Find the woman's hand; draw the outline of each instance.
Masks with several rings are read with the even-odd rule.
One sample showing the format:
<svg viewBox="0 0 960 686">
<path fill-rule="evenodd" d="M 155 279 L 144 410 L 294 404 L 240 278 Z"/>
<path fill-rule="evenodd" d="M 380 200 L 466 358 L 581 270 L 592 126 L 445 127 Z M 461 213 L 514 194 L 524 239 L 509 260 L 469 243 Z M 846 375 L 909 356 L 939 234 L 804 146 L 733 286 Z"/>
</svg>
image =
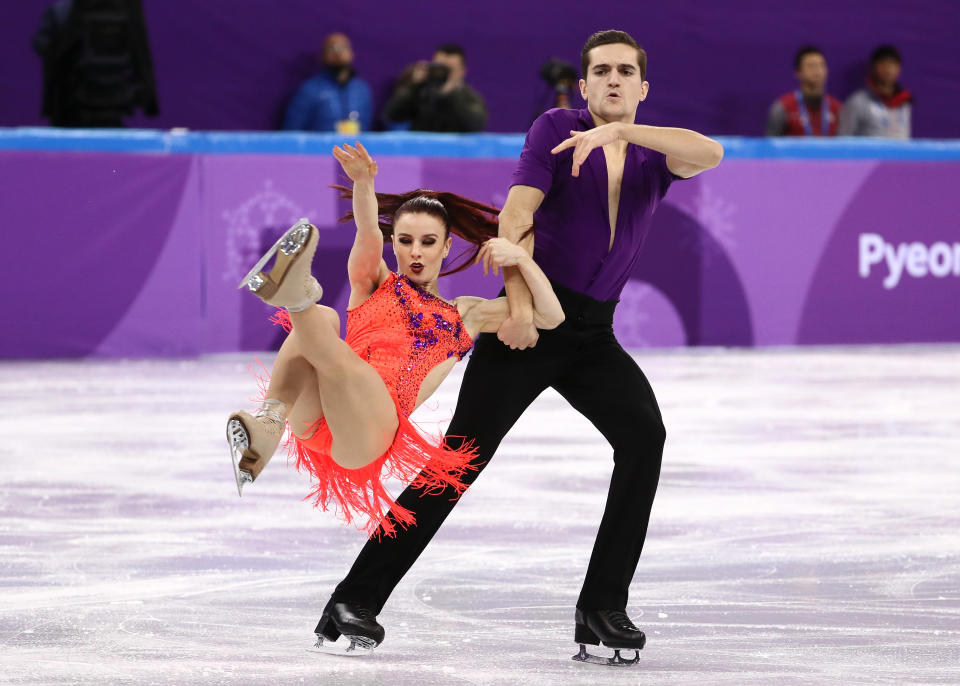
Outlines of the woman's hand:
<svg viewBox="0 0 960 686">
<path fill-rule="evenodd" d="M 483 261 L 484 275 L 488 274 L 491 266 L 494 274 L 498 274 L 499 268 L 516 266 L 524 259 L 529 257 L 525 249 L 511 242 L 505 238 L 500 237 L 490 239 L 484 243 L 473 264 Z"/>
<path fill-rule="evenodd" d="M 340 163 L 344 171 L 354 183 L 365 182 L 372 182 L 377 173 L 377 163 L 371 157 L 363 145 L 358 140 L 355 147 L 345 143 L 342 147 L 334 146 L 333 155 Z"/>
</svg>

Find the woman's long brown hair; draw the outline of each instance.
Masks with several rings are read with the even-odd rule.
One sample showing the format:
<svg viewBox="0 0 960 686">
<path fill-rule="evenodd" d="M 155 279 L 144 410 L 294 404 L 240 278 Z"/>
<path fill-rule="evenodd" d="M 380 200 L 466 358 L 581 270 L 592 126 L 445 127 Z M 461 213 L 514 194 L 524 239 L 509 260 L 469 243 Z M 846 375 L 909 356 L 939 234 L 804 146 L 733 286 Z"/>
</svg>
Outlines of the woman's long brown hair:
<svg viewBox="0 0 960 686">
<path fill-rule="evenodd" d="M 409 213 L 424 213 L 435 217 L 443 223 L 447 231 L 452 233 L 472 244 L 474 249 L 462 252 L 457 259 L 472 251 L 470 257 L 455 267 L 442 272 L 441 276 L 456 273 L 469 267 L 478 254 L 483 242 L 498 236 L 498 208 L 449 192 L 441 192 L 424 189 L 419 189 L 400 194 L 376 193 L 378 205 L 378 223 L 385 243 L 392 241 L 394 224 L 401 215 Z M 345 185 L 333 185 L 343 199 L 353 199 L 353 189 Z M 355 218 L 351 210 L 338 221 L 346 222 Z"/>
</svg>

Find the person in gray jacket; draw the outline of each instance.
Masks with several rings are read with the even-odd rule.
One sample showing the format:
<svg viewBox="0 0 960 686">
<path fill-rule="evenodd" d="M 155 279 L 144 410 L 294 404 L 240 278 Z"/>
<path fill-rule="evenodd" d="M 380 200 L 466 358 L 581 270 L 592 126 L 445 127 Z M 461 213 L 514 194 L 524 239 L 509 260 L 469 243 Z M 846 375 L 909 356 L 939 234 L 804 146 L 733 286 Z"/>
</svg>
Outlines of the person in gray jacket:
<svg viewBox="0 0 960 686">
<path fill-rule="evenodd" d="M 902 65 L 901 57 L 896 48 L 890 45 L 883 45 L 876 48 L 871 55 L 870 71 L 865 88 L 855 92 L 846 101 L 840 115 L 838 136 L 867 136 L 906 139 L 911 138 L 911 120 L 913 96 L 910 91 L 903 88 L 899 82 Z"/>
</svg>

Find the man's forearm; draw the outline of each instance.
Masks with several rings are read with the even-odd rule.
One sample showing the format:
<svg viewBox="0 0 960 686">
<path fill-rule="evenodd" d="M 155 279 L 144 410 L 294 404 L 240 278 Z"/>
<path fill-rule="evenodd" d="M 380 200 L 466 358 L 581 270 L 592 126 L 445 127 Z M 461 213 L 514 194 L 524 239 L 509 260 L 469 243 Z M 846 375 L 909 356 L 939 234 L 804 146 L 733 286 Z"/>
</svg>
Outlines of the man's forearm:
<svg viewBox="0 0 960 686">
<path fill-rule="evenodd" d="M 686 163 L 706 168 L 712 168 L 719 164 L 723 156 L 723 148 L 720 143 L 694 131 L 680 128 L 660 127 L 638 124 L 622 124 L 621 138 L 631 143 L 657 151 Z"/>
<path fill-rule="evenodd" d="M 503 275 L 508 305 L 511 317 L 518 320 L 532 322 L 534 314 L 533 297 L 528 285 L 518 267 L 503 267 Z"/>
<path fill-rule="evenodd" d="M 515 319 L 532 322 L 534 314 L 533 297 L 524 277 L 518 267 L 504 267 L 503 275 L 508 304 L 510 311 L 510 316 Z M 528 217 L 522 214 L 500 212 L 498 235 L 520 245 L 532 256 L 534 240 L 532 234 L 522 239 L 524 233 L 532 226 L 532 215 Z"/>
<path fill-rule="evenodd" d="M 530 256 L 519 263 L 517 267 L 531 295 L 533 302 L 535 320 L 546 324 L 547 328 L 552 328 L 564 320 L 564 314 L 563 309 L 548 278 Z"/>
</svg>

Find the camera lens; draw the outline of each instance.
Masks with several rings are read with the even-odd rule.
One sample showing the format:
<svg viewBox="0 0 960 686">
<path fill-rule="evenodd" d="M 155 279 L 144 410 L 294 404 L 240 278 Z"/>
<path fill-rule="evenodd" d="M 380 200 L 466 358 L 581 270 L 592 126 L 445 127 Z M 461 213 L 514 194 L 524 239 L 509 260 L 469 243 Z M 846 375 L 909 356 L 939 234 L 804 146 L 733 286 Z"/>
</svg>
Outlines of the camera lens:
<svg viewBox="0 0 960 686">
<path fill-rule="evenodd" d="M 440 63 L 431 63 L 428 68 L 427 79 L 428 82 L 434 84 L 443 84 L 448 78 L 450 73 L 450 69 L 447 65 Z"/>
</svg>

